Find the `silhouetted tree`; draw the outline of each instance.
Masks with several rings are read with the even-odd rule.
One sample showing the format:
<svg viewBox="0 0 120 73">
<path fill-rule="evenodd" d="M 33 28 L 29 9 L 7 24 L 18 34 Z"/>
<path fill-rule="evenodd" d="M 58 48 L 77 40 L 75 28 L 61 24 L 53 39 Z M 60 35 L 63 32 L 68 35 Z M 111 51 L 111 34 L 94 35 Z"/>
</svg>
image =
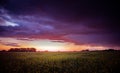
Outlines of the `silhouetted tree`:
<svg viewBox="0 0 120 73">
<path fill-rule="evenodd" d="M 84 50 L 81 51 L 83 52 L 88 52 L 90 50 L 88 49 Z"/>
<path fill-rule="evenodd" d="M 0 52 L 6 52 L 6 50 L 1 50 Z"/>
<path fill-rule="evenodd" d="M 106 51 L 116 51 L 113 49 L 106 49 L 108 50 L 103 50 Z"/>
<path fill-rule="evenodd" d="M 7 51 L 10 52 L 36 52 L 36 49 L 34 48 L 11 48 Z"/>
</svg>

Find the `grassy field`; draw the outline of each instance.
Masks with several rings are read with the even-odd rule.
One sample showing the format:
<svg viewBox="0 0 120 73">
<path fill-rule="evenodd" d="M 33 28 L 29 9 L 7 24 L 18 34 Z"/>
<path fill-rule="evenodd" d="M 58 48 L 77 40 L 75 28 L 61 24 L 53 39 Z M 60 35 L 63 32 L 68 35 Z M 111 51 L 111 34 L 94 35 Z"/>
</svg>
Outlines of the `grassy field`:
<svg viewBox="0 0 120 73">
<path fill-rule="evenodd" d="M 110 52 L 104 51 L 105 52 L 100 51 L 102 52 L 46 52 L 26 53 L 22 52 L 16 53 L 18 52 L 11 53 L 13 52 L 8 52 L 0 53 L 0 73 L 120 73 L 118 72 L 120 69 L 120 51 L 108 51 Z"/>
</svg>

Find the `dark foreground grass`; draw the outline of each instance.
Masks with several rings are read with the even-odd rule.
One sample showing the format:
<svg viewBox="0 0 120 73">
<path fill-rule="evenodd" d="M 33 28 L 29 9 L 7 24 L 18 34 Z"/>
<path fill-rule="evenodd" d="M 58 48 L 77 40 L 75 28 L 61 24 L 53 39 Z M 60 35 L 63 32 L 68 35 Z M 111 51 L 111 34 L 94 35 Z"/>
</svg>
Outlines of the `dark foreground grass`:
<svg viewBox="0 0 120 73">
<path fill-rule="evenodd" d="M 120 67 L 120 52 L 118 51 L 106 52 L 107 51 L 103 52 L 48 52 L 30 53 L 16 53 L 8 52 L 0 53 L 0 73 L 119 73 Z"/>
</svg>

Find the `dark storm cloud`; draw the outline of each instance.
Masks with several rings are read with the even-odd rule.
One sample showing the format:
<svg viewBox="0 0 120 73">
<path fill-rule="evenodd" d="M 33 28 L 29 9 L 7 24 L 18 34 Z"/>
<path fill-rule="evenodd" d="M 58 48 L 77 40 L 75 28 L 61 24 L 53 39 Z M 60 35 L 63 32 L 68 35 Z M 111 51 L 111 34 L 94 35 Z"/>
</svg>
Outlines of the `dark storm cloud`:
<svg viewBox="0 0 120 73">
<path fill-rule="evenodd" d="M 119 5 L 117 1 L 112 1 L 92 0 L 67 0 L 2 0 L 0 3 L 1 8 L 0 15 L 0 26 L 0 31 L 1 35 L 0 36 L 6 37 L 11 36 L 15 36 L 20 37 L 18 36 L 27 37 L 31 37 L 35 36 L 41 38 L 51 38 L 62 39 L 66 39 L 74 41 L 78 44 L 105 45 L 111 46 L 111 45 L 115 46 L 119 46 L 120 42 L 118 41 L 120 41 L 119 36 L 120 38 L 119 22 L 120 24 L 119 17 Z M 19 26 L 12 26 L 10 25 L 15 25 L 15 24 Z M 6 22 L 10 22 L 6 24 L 5 25 Z M 5 26 L 8 25 L 10 26 Z"/>
<path fill-rule="evenodd" d="M 46 34 L 54 31 L 51 30 L 54 30 L 54 26 L 49 25 L 54 22 L 52 21 L 54 20 L 44 17 L 39 16 L 41 17 L 28 15 L 12 15 L 8 13 L 3 13 L 5 11 L 4 9 L 1 9 L 1 11 L 4 11 L 0 13 L 2 13 L 0 19 L 0 28 L 1 28 L 0 30 L 2 35 L 0 36 L 10 36 L 8 35 L 12 36 L 16 35 L 18 36 L 23 35 L 21 36 L 39 35 L 43 34 L 47 33 Z M 10 34 L 7 34 L 8 33 Z"/>
</svg>

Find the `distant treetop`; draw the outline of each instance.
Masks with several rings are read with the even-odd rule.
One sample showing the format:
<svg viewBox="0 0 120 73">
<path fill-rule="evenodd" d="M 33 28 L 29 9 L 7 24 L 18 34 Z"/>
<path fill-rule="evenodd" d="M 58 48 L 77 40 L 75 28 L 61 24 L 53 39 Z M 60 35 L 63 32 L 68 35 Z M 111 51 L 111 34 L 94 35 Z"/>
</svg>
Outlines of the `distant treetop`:
<svg viewBox="0 0 120 73">
<path fill-rule="evenodd" d="M 34 48 L 11 48 L 7 51 L 10 52 L 36 52 L 36 49 Z"/>
</svg>

